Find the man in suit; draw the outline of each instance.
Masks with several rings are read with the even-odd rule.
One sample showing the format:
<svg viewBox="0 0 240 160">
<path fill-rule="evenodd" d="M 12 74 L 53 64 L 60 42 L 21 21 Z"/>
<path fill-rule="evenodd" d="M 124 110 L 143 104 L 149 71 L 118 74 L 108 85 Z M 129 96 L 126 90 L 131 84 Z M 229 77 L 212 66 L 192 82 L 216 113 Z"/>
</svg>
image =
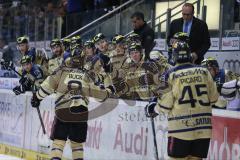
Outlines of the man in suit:
<svg viewBox="0 0 240 160">
<path fill-rule="evenodd" d="M 210 37 L 207 24 L 203 21 L 195 17 L 194 16 L 194 6 L 190 3 L 185 3 L 182 8 L 182 18 L 177 19 L 173 20 L 170 26 L 170 31 L 167 40 L 168 45 L 171 46 L 171 39 L 175 33 L 182 32 L 184 32 L 188 34 L 189 38 L 189 45 L 192 53 L 193 63 L 197 64 L 201 64 L 201 62 L 204 58 L 204 56 L 211 44 L 210 41 Z"/>
</svg>

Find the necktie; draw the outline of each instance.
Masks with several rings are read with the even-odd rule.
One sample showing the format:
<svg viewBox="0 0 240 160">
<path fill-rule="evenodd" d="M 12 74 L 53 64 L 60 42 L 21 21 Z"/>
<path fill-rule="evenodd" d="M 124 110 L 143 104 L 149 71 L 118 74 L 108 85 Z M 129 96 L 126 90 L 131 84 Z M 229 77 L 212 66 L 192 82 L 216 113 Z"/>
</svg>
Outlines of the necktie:
<svg viewBox="0 0 240 160">
<path fill-rule="evenodd" d="M 182 32 L 188 33 L 188 28 L 189 22 L 185 22 L 184 27 L 184 31 Z"/>
</svg>

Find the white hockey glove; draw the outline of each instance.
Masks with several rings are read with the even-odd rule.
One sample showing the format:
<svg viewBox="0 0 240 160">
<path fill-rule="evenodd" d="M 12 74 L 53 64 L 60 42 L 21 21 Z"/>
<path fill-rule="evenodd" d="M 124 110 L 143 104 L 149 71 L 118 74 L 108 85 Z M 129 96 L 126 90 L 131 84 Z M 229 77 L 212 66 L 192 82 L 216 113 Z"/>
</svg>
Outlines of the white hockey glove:
<svg viewBox="0 0 240 160">
<path fill-rule="evenodd" d="M 237 80 L 234 80 L 224 83 L 221 89 L 221 94 L 226 100 L 230 101 L 234 99 L 235 99 L 235 98 L 237 94 L 238 84 L 239 82 Z"/>
</svg>

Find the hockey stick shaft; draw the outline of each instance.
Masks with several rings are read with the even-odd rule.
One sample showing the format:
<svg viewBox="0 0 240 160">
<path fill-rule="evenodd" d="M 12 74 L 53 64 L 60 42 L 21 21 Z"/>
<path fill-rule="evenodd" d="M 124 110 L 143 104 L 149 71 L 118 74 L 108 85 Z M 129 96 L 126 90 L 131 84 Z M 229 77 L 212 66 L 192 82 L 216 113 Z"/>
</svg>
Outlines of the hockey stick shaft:
<svg viewBox="0 0 240 160">
<path fill-rule="evenodd" d="M 46 134 L 46 131 L 43 121 L 40 110 L 39 106 L 37 107 L 36 107 L 38 115 L 41 125 L 43 133 Z M 36 94 L 37 89 L 35 85 L 33 85 L 32 91 L 33 97 L 34 97 L 38 96 Z"/>
<path fill-rule="evenodd" d="M 38 116 L 40 121 L 43 133 L 44 134 L 46 134 L 46 131 L 43 121 L 39 107 L 35 108 L 37 109 Z"/>
<path fill-rule="evenodd" d="M 155 159 L 158 160 L 159 160 L 158 155 L 158 150 L 156 138 L 155 125 L 154 119 L 155 118 L 151 117 L 151 123 L 153 138 L 154 145 L 155 155 Z M 145 69 L 146 76 L 145 80 L 148 87 L 149 97 L 149 104 L 150 102 L 150 95 L 151 97 L 150 87 L 148 81 L 147 72 Z"/>
<path fill-rule="evenodd" d="M 156 136 L 155 125 L 153 117 L 151 117 L 151 124 L 153 136 L 154 147 L 155 151 L 155 159 L 158 160 L 159 160 L 158 155 L 158 149 L 157 145 Z"/>
</svg>

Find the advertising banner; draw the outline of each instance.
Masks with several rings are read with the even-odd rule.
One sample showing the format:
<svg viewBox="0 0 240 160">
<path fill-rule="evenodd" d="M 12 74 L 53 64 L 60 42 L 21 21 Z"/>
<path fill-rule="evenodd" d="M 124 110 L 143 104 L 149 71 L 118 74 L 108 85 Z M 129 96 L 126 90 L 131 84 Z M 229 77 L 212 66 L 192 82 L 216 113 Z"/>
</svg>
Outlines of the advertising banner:
<svg viewBox="0 0 240 160">
<path fill-rule="evenodd" d="M 100 102 L 94 98 L 90 98 L 89 112 L 88 131 L 87 139 L 84 148 L 84 158 L 87 160 L 112 160 L 155 160 L 155 150 L 153 140 L 152 128 L 150 119 L 145 116 L 144 108 L 148 102 L 140 101 L 130 101 L 119 99 L 109 99 L 104 102 Z M 0 141 L 2 145 L 2 151 L 0 145 L 0 153 L 14 155 L 25 155 L 22 157 L 32 157 L 41 156 L 36 153 L 41 153 L 48 154 L 51 148 L 41 148 L 41 142 L 43 139 L 43 135 L 38 115 L 36 109 L 31 107 L 30 102 L 32 94 L 30 92 L 16 97 L 11 91 L 0 89 Z M 240 113 L 235 111 L 221 110 L 214 109 L 212 121 L 213 123 L 213 137 L 209 149 L 208 160 L 215 160 L 240 159 L 240 128 L 238 124 L 240 123 Z M 159 159 L 167 159 L 167 115 L 161 114 L 154 119 Z M 41 103 L 40 108 L 41 112 L 48 136 L 50 135 L 54 114 L 54 102 L 55 100 L 54 95 L 45 98 Z M 64 150 L 64 157 L 68 159 L 72 159 L 70 144 L 68 142 Z M 14 145 L 14 152 L 10 150 Z"/>
<path fill-rule="evenodd" d="M 228 117 L 224 116 L 225 117 L 219 116 L 215 116 L 212 118 L 213 128 L 213 134 L 209 149 L 208 159 L 211 160 L 235 160 L 240 159 L 240 129 L 239 125 L 240 121 L 240 114 L 237 112 L 231 112 L 239 116 L 236 116 L 237 118 Z M 222 113 L 225 114 L 227 113 Z"/>
<path fill-rule="evenodd" d="M 213 38 L 209 39 L 211 40 L 211 45 L 209 49 L 211 51 L 215 50 L 219 50 L 220 49 L 219 44 L 219 38 Z"/>
<path fill-rule="evenodd" d="M 231 71 L 236 73 L 240 73 L 240 52 L 236 51 L 232 52 L 228 51 L 222 52 L 217 52 L 213 51 L 215 52 L 207 52 L 205 56 L 204 56 L 205 58 L 210 57 L 215 57 L 217 60 L 219 64 L 219 67 L 222 68 L 227 69 Z"/>
<path fill-rule="evenodd" d="M 39 117 L 37 111 L 37 109 L 32 107 L 30 103 L 32 95 L 31 93 L 27 93 L 26 96 L 27 96 L 27 100 L 26 119 L 26 126 L 25 143 L 25 147 L 26 149 L 30 149 L 34 151 L 42 152 L 43 147 L 41 147 L 43 142 L 41 142 L 43 139 L 44 134 L 43 133 L 41 126 Z M 41 102 L 40 108 L 41 116 L 43 120 L 48 137 L 50 137 L 51 129 L 54 117 L 54 100 L 56 99 L 52 96 L 48 96 L 50 97 L 47 97 L 42 101 Z M 49 138 L 49 143 L 51 143 Z M 49 151 L 48 149 L 47 152 Z"/>
<path fill-rule="evenodd" d="M 154 40 L 156 44 L 154 48 L 152 49 L 154 50 L 158 50 L 165 51 L 167 48 L 166 44 L 166 40 L 164 39 L 156 39 Z"/>
<path fill-rule="evenodd" d="M 24 142 L 25 126 L 25 120 L 26 96 L 22 95 L 16 96 L 8 91 L 4 92 L 5 91 L 1 91 L 0 94 L 0 141 L 3 143 L 11 145 L 18 147 L 23 147 Z"/>
<path fill-rule="evenodd" d="M 239 50 L 239 37 L 225 37 L 223 38 L 222 39 L 222 50 Z"/>
<path fill-rule="evenodd" d="M 155 160 L 154 156 L 155 152 L 153 144 L 153 136 L 150 119 L 146 117 L 144 112 L 144 108 L 147 102 L 143 102 L 137 101 L 135 102 L 131 101 L 115 100 L 113 99 L 107 102 L 118 105 L 111 111 L 95 119 L 90 120 L 88 124 L 89 124 L 88 132 L 87 141 L 85 145 L 85 159 L 115 159 L 148 160 Z M 159 153 L 159 157 L 166 158 L 166 116 L 162 115 L 155 119 L 155 125 L 157 137 L 158 147 Z M 93 104 L 91 100 L 91 108 Z M 111 105 L 112 108 L 115 105 Z"/>
</svg>

